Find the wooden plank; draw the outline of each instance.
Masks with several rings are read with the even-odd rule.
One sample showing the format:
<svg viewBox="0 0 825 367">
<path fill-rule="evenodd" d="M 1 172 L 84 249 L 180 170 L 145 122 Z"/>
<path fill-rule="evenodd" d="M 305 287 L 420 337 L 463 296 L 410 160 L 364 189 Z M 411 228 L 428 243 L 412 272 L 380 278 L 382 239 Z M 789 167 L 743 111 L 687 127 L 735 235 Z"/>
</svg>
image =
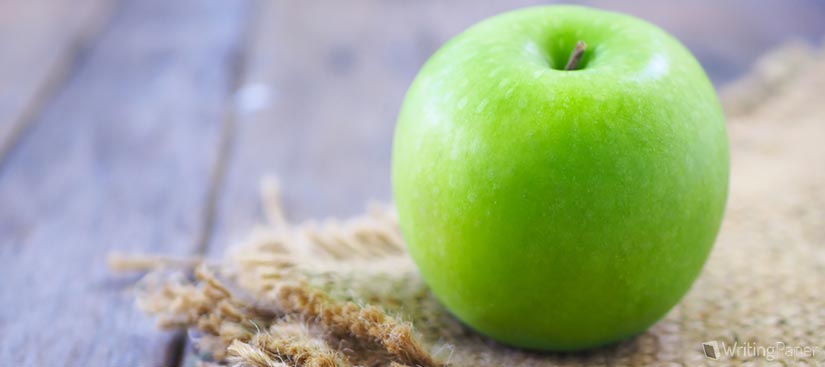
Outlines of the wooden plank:
<svg viewBox="0 0 825 367">
<path fill-rule="evenodd" d="M 77 57 L 91 36 L 96 33 L 108 17 L 113 0 L 30 0 L 26 1 L 0 1 L 0 163 L 8 151 L 54 90 L 62 83 Z"/>
<path fill-rule="evenodd" d="M 195 252 L 206 228 L 211 188 L 225 125 L 226 99 L 234 85 L 237 48 L 244 31 L 248 3 L 244 1 L 202 0 L 126 0 L 118 7 L 110 25 L 87 53 L 66 86 L 58 92 L 0 168 L 0 336 L 0 366 L 168 366 L 176 364 L 181 342 L 171 334 L 157 331 L 152 321 L 134 307 L 129 285 L 133 279 L 113 278 L 104 262 L 109 251 L 150 252 L 183 255 Z"/>
</svg>

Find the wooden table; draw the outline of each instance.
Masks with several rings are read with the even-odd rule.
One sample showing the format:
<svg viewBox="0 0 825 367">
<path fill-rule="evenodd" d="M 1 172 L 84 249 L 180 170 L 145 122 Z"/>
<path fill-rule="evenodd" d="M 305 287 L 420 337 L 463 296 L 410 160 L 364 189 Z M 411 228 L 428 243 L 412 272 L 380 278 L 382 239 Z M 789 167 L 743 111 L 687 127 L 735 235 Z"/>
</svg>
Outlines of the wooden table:
<svg viewBox="0 0 825 367">
<path fill-rule="evenodd" d="M 0 0 L 0 366 L 175 366 L 181 364 L 185 342 L 183 334 L 156 331 L 152 321 L 135 309 L 129 287 L 136 278 L 113 276 L 104 262 L 109 251 L 217 256 L 258 221 L 257 180 L 268 172 L 281 177 L 287 208 L 296 220 L 320 216 L 356 214 L 368 199 L 390 200 L 389 157 L 395 116 L 406 89 L 420 66 L 443 42 L 471 24 L 497 12 L 538 2 L 356 0 L 352 1 L 278 0 Z M 604 2 L 605 7 L 633 13 L 656 22 L 677 35 L 697 54 L 717 84 L 737 77 L 763 51 L 792 37 L 816 40 L 825 32 L 825 4 L 816 0 L 769 1 L 732 1 L 717 5 L 708 0 L 680 4 L 651 1 Z"/>
</svg>

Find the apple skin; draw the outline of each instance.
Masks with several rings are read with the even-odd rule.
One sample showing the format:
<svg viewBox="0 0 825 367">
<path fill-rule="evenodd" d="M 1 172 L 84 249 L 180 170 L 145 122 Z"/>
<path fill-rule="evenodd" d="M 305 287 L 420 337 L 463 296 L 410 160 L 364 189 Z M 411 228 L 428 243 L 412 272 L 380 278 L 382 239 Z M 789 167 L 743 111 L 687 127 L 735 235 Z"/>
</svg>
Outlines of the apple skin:
<svg viewBox="0 0 825 367">
<path fill-rule="evenodd" d="M 409 90 L 399 116 L 393 148 L 393 188 L 401 226 L 410 253 L 431 291 L 455 316 L 474 329 L 506 344 L 539 350 L 577 350 L 606 344 L 640 333 L 666 314 L 686 293 L 702 269 L 720 227 L 728 191 L 729 151 L 724 117 L 715 91 L 697 60 L 676 39 L 654 25 L 626 15 L 574 6 L 545 6 L 511 11 L 481 22 L 448 42 L 423 67 Z M 589 44 L 579 70 L 562 70 L 578 39 Z"/>
</svg>

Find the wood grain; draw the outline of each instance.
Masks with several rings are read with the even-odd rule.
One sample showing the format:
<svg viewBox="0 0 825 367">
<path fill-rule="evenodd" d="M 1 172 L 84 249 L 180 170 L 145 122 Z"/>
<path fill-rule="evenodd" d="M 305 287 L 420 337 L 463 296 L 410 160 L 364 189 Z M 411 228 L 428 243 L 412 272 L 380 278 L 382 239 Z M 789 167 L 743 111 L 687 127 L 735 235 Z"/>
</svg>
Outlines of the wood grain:
<svg viewBox="0 0 825 367">
<path fill-rule="evenodd" d="M 225 104 L 233 84 L 238 43 L 244 30 L 248 3 L 243 1 L 164 0 L 128 0 L 119 5 L 108 28 L 93 44 L 66 85 L 56 93 L 0 169 L 0 360 L 1 366 L 170 366 L 176 364 L 179 345 L 172 334 L 157 331 L 152 321 L 134 308 L 129 286 L 133 278 L 112 277 L 104 261 L 109 250 L 186 255 L 199 248 L 209 213 L 209 198 L 225 121 Z"/>
<path fill-rule="evenodd" d="M 108 17 L 114 0 L 30 0 L 26 1 L 0 1 L 0 165 L 7 152 L 32 120 L 38 111 L 50 98 L 54 90 L 63 83 L 73 68 L 74 63 L 92 35 L 96 33 Z"/>
</svg>

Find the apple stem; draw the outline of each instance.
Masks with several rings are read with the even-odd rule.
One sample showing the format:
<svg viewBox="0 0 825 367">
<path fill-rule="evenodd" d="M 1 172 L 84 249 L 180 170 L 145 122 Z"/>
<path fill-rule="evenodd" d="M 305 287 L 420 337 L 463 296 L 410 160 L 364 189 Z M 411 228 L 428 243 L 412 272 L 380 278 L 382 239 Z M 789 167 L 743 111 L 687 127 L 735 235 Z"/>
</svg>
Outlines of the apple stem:
<svg viewBox="0 0 825 367">
<path fill-rule="evenodd" d="M 565 70 L 576 70 L 580 62 L 583 57 L 584 53 L 587 48 L 587 44 L 583 41 L 578 41 L 566 65 Z"/>
</svg>

